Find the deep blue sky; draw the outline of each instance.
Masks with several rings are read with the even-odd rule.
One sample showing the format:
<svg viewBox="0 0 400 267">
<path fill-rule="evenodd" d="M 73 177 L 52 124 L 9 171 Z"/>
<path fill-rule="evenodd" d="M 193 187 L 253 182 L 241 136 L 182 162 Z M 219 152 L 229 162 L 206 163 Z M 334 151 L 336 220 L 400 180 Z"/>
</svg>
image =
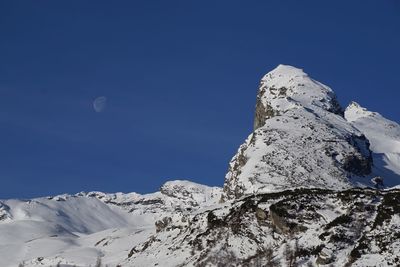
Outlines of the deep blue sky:
<svg viewBox="0 0 400 267">
<path fill-rule="evenodd" d="M 157 190 L 162 183 L 170 179 L 187 179 L 210 185 L 222 185 L 229 161 L 239 146 L 251 131 L 257 86 L 262 75 L 281 63 L 301 67 L 314 78 L 332 87 L 336 92 L 343 106 L 353 99 L 393 120 L 400 121 L 399 103 L 400 77 L 399 71 L 400 53 L 400 0 L 324 1 L 214 1 L 19 1 L 13 0 L 0 2 L 0 198 L 29 197 L 94 190 L 110 192 L 121 191 L 151 192 Z M 96 96 L 107 96 L 109 105 L 102 113 L 96 113 L 91 106 Z"/>
</svg>

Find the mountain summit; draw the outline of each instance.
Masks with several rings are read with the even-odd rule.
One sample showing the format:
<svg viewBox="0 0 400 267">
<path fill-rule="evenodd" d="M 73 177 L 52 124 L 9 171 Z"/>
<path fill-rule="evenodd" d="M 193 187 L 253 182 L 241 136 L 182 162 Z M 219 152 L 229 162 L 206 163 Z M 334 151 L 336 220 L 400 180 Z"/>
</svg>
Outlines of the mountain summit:
<svg viewBox="0 0 400 267">
<path fill-rule="evenodd" d="M 327 86 L 312 79 L 300 69 L 289 66 L 281 65 L 262 78 L 257 97 L 253 131 L 230 162 L 223 188 L 204 186 L 184 180 L 170 181 L 161 186 L 160 191 L 151 194 L 123 193 L 110 194 L 94 192 L 26 200 L 0 200 L 0 266 L 80 266 L 159 266 L 171 267 L 180 266 L 250 266 L 400 266 L 400 188 L 392 187 L 400 184 L 400 125 L 362 107 L 354 101 L 343 111 L 333 91 Z"/>
<path fill-rule="evenodd" d="M 225 181 L 223 199 L 229 199 L 238 198 L 247 194 L 265 193 L 301 187 L 310 188 L 332 188 L 343 189 L 369 183 L 369 179 L 364 178 L 371 173 L 372 160 L 369 142 L 363 134 L 344 118 L 342 109 L 338 102 L 334 93 L 329 87 L 312 79 L 300 69 L 290 66 L 280 65 L 262 78 L 257 97 L 254 124 L 254 131 L 240 147 L 237 154 L 232 159 Z"/>
<path fill-rule="evenodd" d="M 254 123 L 254 130 L 264 125 L 267 119 L 285 113 L 289 110 L 293 109 L 306 108 L 318 113 L 322 110 L 329 111 L 338 114 L 342 114 L 342 109 L 336 99 L 334 92 L 328 87 L 312 79 L 301 69 L 286 65 L 280 65 L 264 76 L 261 80 L 259 90 L 257 97 L 256 108 Z"/>
</svg>

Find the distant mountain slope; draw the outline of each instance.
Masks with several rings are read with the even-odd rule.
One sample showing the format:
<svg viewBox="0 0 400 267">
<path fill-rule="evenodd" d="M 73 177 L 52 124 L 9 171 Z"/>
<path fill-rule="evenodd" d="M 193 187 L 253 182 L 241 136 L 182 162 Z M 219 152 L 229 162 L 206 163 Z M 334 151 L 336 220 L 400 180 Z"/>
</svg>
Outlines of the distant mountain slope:
<svg viewBox="0 0 400 267">
<path fill-rule="evenodd" d="M 186 181 L 170 181 L 162 186 L 160 192 L 144 195 L 134 193 L 126 194 L 121 193 L 107 194 L 99 192 L 81 193 L 74 195 L 66 195 L 28 200 L 0 200 L 0 267 L 14 267 L 23 262 L 28 266 L 54 266 L 59 262 L 79 266 L 85 266 L 94 265 L 98 257 L 102 257 L 103 262 L 115 265 L 125 258 L 132 245 L 144 241 L 157 230 L 156 221 L 166 216 L 178 218 L 184 213 L 195 210 L 202 206 L 212 205 L 219 201 L 221 193 L 220 188 L 206 186 Z"/>
<path fill-rule="evenodd" d="M 345 118 L 350 122 L 367 137 L 371 145 L 370 148 L 373 153 L 373 175 L 384 177 L 384 184 L 390 187 L 400 184 L 400 125 L 383 117 L 378 113 L 369 111 L 358 104 L 359 103 L 354 102 L 349 105 L 345 111 Z"/>
</svg>

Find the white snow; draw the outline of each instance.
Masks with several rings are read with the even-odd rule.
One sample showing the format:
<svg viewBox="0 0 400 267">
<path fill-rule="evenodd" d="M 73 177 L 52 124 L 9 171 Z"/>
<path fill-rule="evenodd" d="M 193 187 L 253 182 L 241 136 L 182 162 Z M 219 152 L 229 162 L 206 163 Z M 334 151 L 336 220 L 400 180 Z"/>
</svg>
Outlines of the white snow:
<svg viewBox="0 0 400 267">
<path fill-rule="evenodd" d="M 373 176 L 379 176 L 383 177 L 385 185 L 389 187 L 395 186 L 400 184 L 400 125 L 397 123 L 385 118 L 378 113 L 369 111 L 365 108 L 361 107 L 358 103 L 352 102 L 345 111 L 345 118 L 350 122 L 367 137 L 370 142 L 370 148 L 373 153 L 374 166 L 373 171 Z"/>
</svg>

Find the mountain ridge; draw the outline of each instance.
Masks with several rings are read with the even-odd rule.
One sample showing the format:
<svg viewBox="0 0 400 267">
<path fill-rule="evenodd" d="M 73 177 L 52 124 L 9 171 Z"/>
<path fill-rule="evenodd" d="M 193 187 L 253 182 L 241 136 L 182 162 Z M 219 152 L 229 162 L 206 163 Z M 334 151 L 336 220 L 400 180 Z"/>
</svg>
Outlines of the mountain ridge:
<svg viewBox="0 0 400 267">
<path fill-rule="evenodd" d="M 203 185 L 184 180 L 177 180 L 164 183 L 158 192 L 148 194 L 85 192 L 24 200 L 0 200 L 0 265 L 6 267 L 16 266 L 21 263 L 25 266 L 90 266 L 101 260 L 103 264 L 115 266 L 349 266 L 381 266 L 400 265 L 400 164 L 400 125 L 364 108 L 354 101 L 345 109 L 341 107 L 332 89 L 313 79 L 302 70 L 291 66 L 280 65 L 262 78 L 256 100 L 254 130 L 240 147 L 230 163 L 223 188 Z M 378 185 L 370 181 L 378 177 L 384 182 Z"/>
</svg>

